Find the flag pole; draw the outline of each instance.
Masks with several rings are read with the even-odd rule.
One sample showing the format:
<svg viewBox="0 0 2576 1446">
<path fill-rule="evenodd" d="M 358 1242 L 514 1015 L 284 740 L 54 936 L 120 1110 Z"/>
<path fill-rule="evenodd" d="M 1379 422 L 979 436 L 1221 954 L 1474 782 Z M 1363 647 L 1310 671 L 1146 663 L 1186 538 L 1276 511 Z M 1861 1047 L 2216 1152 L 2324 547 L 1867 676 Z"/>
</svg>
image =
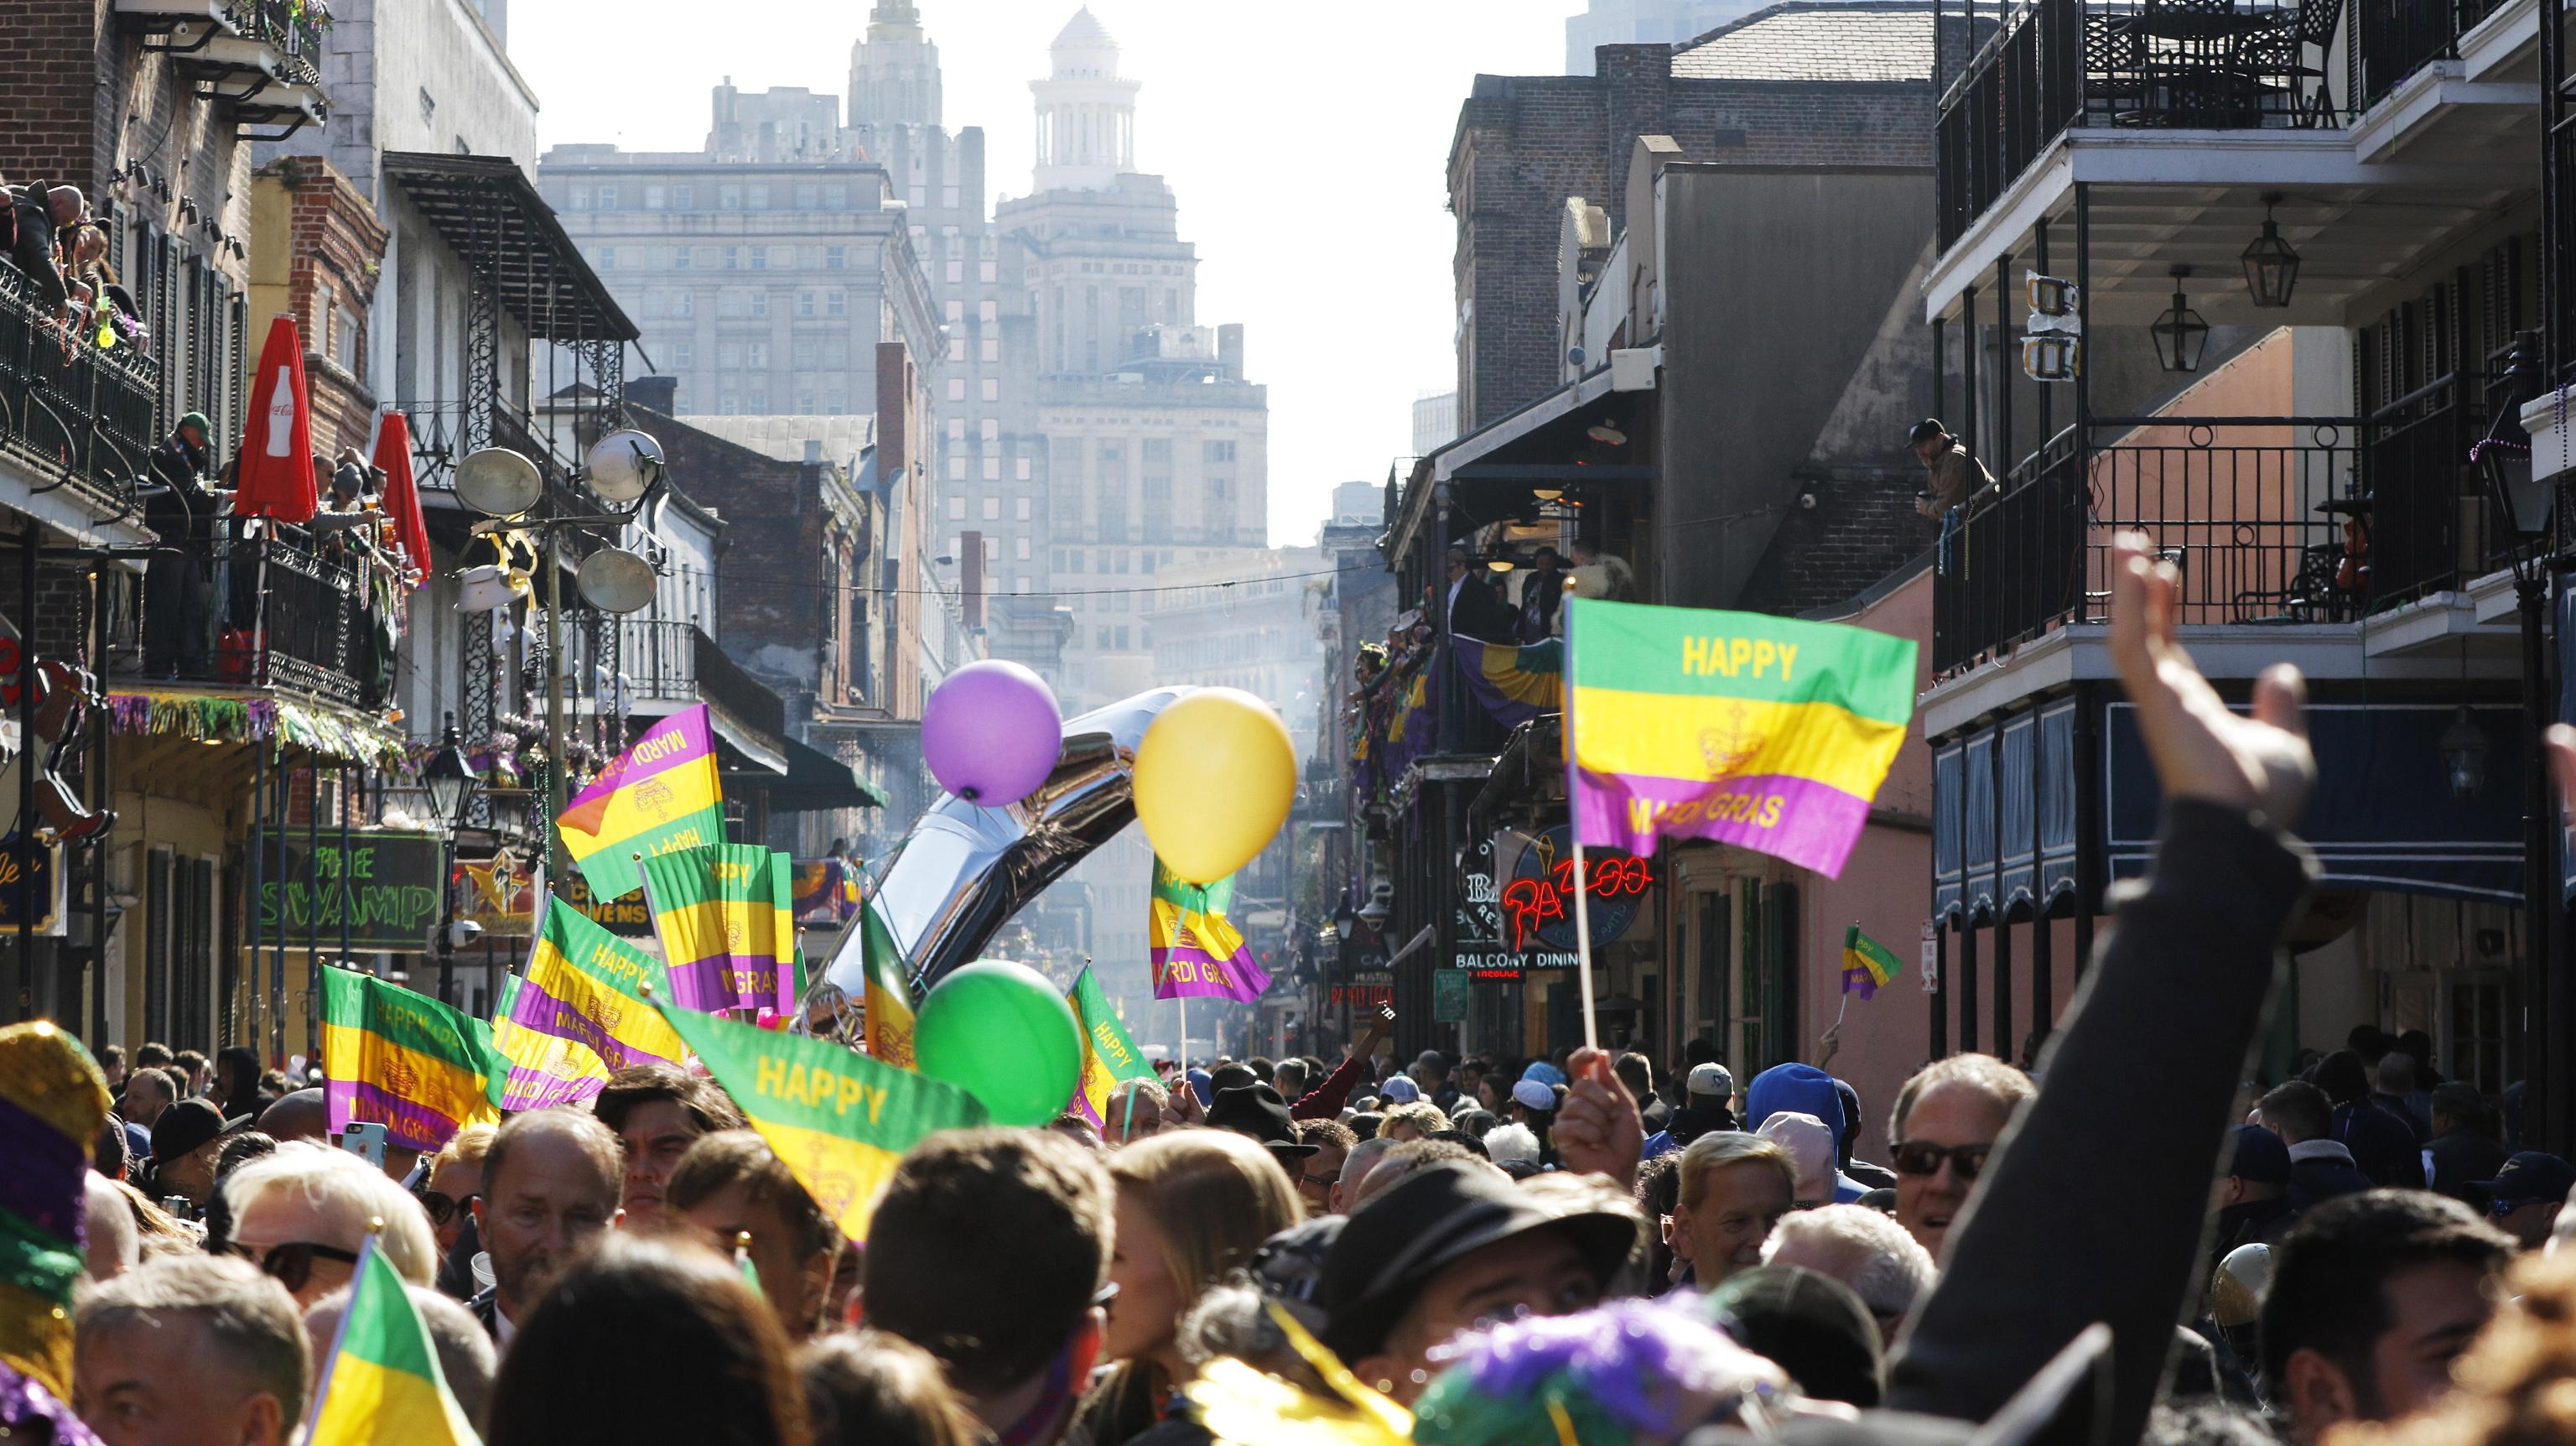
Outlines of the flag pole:
<svg viewBox="0 0 2576 1446">
<path fill-rule="evenodd" d="M 1581 603 L 1569 602 L 1564 611 L 1567 660 L 1563 698 L 1563 742 L 1569 777 L 1568 791 L 1569 827 L 1573 845 L 1575 895 L 1574 910 L 1578 948 L 1578 980 L 1581 996 L 1584 1041 L 1586 1048 L 1598 1050 L 1598 1036 L 1594 1010 L 1593 960 L 1588 921 L 1588 875 L 1579 790 L 1571 784 L 1581 765 L 1576 755 L 1574 717 L 1576 689 L 1573 685 L 1574 622 Z"/>
<path fill-rule="evenodd" d="M 1595 1020 L 1592 951 L 1588 923 L 1588 875 L 1580 821 L 1573 825 L 1574 878 L 1576 895 L 1574 908 L 1578 947 L 1578 976 L 1581 993 L 1584 1042 L 1587 1048 L 1598 1049 L 1597 1025 Z"/>
</svg>

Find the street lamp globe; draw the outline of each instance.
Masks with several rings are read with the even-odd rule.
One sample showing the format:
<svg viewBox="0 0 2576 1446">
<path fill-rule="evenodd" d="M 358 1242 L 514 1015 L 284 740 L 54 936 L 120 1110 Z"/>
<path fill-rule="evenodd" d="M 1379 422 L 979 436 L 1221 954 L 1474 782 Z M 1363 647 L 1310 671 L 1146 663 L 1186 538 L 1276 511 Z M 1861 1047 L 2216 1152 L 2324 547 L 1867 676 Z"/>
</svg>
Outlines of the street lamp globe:
<svg viewBox="0 0 2576 1446">
<path fill-rule="evenodd" d="M 462 820 L 466 802 L 475 782 L 474 775 L 462 751 L 454 722 L 454 714 L 445 714 L 441 745 L 424 766 L 423 779 L 429 793 L 432 808 L 442 823 L 452 828 Z"/>
</svg>

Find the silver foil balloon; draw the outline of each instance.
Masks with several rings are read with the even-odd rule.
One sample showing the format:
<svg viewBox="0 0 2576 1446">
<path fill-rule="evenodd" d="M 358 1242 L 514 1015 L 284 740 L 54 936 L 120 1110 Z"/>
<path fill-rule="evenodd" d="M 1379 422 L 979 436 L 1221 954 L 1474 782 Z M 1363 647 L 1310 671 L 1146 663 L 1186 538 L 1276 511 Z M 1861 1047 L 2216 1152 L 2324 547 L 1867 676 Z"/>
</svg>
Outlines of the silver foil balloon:
<svg viewBox="0 0 2576 1446">
<path fill-rule="evenodd" d="M 866 907 L 877 910 L 910 967 L 917 992 L 926 991 L 954 967 L 973 961 L 1004 924 L 1057 879 L 1134 820 L 1131 765 L 1145 730 L 1168 704 L 1194 689 L 1177 687 L 1152 690 L 1065 722 L 1061 760 L 1045 784 L 1028 798 L 1004 808 L 987 808 L 944 794 L 907 833 Z M 854 919 L 804 1000 L 808 1025 L 817 1033 L 851 1032 L 865 980 L 864 928 Z"/>
</svg>

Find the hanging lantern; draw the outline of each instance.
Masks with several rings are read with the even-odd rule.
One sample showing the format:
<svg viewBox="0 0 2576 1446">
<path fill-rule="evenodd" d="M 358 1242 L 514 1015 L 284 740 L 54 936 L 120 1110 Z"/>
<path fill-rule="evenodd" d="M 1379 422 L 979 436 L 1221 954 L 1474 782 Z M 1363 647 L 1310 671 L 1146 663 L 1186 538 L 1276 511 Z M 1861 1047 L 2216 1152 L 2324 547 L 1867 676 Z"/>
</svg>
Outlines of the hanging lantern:
<svg viewBox="0 0 2576 1446">
<path fill-rule="evenodd" d="M 2265 193 L 2266 218 L 2260 236 L 2246 247 L 2240 259 L 2253 306 L 2260 308 L 2285 308 L 2290 304 L 2302 258 L 2280 236 L 2278 225 L 2271 215 L 2272 209 L 2282 198 L 2280 193 Z"/>
<path fill-rule="evenodd" d="M 2151 330 L 2161 368 L 2166 372 L 2191 373 L 2197 370 L 2210 327 L 2200 316 L 2188 306 L 2181 283 L 2191 274 L 2189 266 L 2176 266 L 2171 270 L 2177 284 L 2170 310 L 2151 324 Z"/>
</svg>

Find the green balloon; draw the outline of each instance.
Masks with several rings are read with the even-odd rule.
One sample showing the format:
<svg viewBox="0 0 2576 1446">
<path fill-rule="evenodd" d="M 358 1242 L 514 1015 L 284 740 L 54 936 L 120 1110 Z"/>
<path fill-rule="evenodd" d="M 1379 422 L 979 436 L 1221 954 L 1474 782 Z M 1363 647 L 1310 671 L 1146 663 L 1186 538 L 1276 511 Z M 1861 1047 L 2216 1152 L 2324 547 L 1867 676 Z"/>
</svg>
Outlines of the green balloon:
<svg viewBox="0 0 2576 1446">
<path fill-rule="evenodd" d="M 1079 1080 L 1081 1043 L 1078 1023 L 1067 1001 L 1041 974 L 1020 964 L 987 959 L 955 969 L 927 994 L 917 1014 L 914 1042 L 916 1067 L 924 1076 L 956 1085 L 978 1098 L 994 1123 L 1014 1127 L 1049 1123 L 1065 1111 Z"/>
</svg>

